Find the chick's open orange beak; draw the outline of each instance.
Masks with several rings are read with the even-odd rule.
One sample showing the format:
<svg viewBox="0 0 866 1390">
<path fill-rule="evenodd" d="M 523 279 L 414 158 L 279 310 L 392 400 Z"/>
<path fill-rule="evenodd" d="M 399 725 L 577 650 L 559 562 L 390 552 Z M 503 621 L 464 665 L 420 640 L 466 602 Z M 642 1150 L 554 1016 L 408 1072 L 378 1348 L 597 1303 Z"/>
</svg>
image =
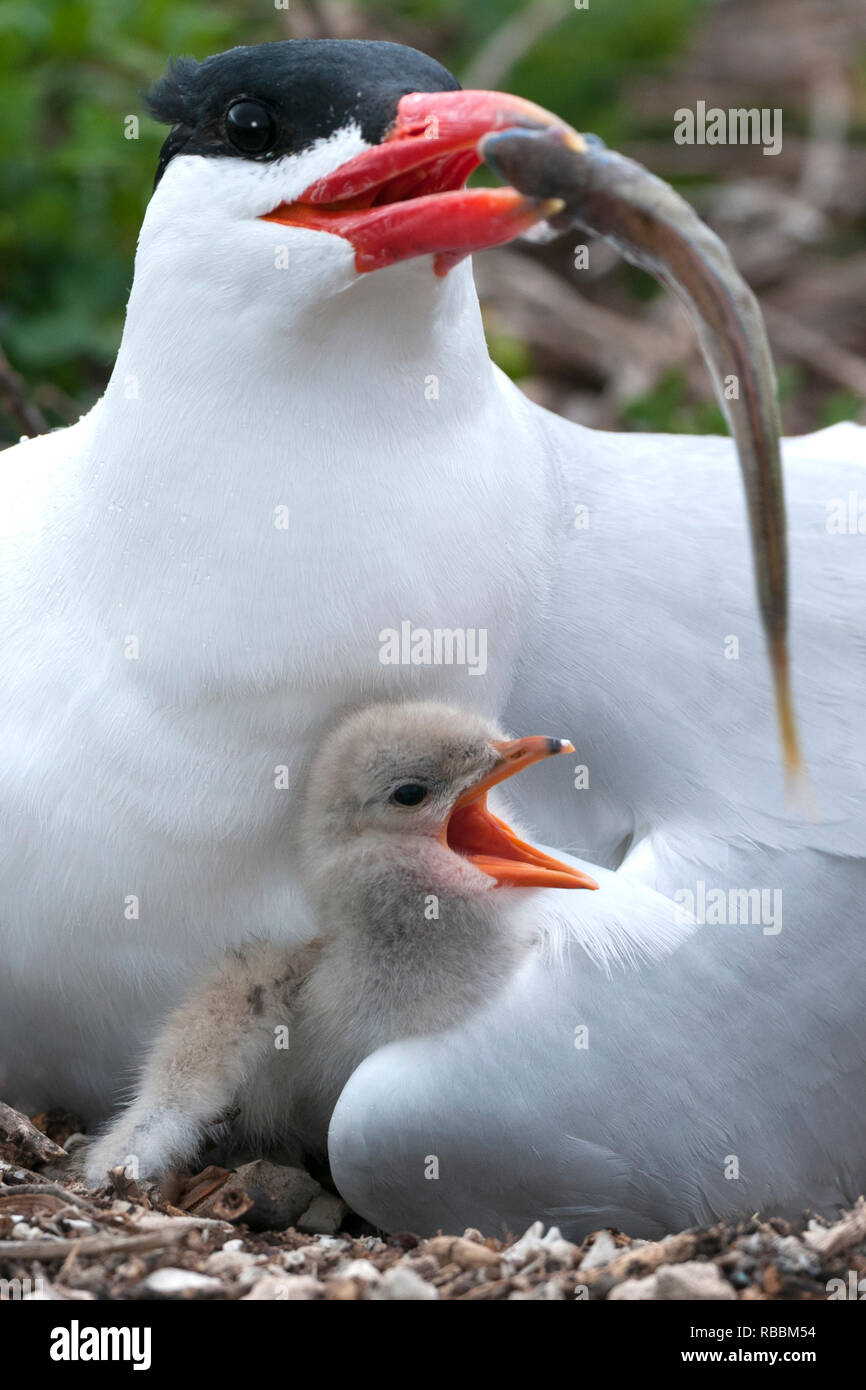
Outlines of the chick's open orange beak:
<svg viewBox="0 0 866 1390">
<path fill-rule="evenodd" d="M 487 794 L 491 787 L 523 770 L 539 760 L 562 753 L 574 753 L 573 745 L 566 740 L 537 736 L 494 743 L 500 760 L 490 773 L 462 794 L 455 803 L 441 836 L 442 841 L 449 849 L 470 859 L 475 866 L 504 886 L 524 887 L 599 888 L 594 880 L 575 868 L 551 857 L 522 840 L 505 822 L 491 812 L 487 805 Z"/>
</svg>

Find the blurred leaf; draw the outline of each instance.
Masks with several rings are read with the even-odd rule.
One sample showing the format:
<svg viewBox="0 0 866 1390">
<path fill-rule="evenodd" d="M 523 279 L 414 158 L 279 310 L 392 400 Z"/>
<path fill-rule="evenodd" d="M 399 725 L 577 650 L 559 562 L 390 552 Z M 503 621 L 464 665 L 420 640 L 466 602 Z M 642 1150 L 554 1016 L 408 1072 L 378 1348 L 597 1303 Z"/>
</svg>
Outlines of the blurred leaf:
<svg viewBox="0 0 866 1390">
<path fill-rule="evenodd" d="M 866 419 L 866 400 L 849 391 L 843 391 L 834 394 L 825 401 L 820 411 L 818 424 L 821 429 L 845 421 L 856 421 Z"/>
<path fill-rule="evenodd" d="M 666 373 L 652 391 L 632 399 L 623 411 L 626 427 L 637 431 L 700 434 L 727 434 L 727 427 L 722 412 L 712 399 L 695 403 L 688 403 L 684 375 L 679 369 Z"/>
<path fill-rule="evenodd" d="M 0 248 L 2 252 L 2 332 L 11 360 L 32 382 L 50 380 L 74 396 L 90 400 L 95 366 L 104 378 L 117 349 L 129 287 L 137 233 L 149 194 L 159 150 L 167 132 L 144 116 L 140 94 L 163 72 L 168 56 L 186 51 L 202 58 L 241 39 L 250 42 L 285 37 L 283 11 L 269 11 L 250 0 L 214 0 L 212 4 L 176 5 L 164 0 L 41 0 L 38 7 L 12 2 L 0 9 L 0 81 L 4 95 L 0 167 Z M 132 113 L 141 117 L 139 140 L 124 138 L 124 118 Z"/>
<path fill-rule="evenodd" d="M 532 353 L 525 342 L 491 325 L 489 316 L 485 316 L 485 335 L 491 359 L 513 380 L 519 380 L 531 374 L 533 368 Z"/>
<path fill-rule="evenodd" d="M 200 58 L 234 45 L 286 38 L 297 15 L 309 17 L 302 0 L 286 12 L 258 0 L 4 0 L 0 11 L 0 81 L 4 97 L 0 137 L 0 329 L 10 360 L 32 386 L 54 387 L 86 406 L 107 376 L 119 341 L 137 237 L 165 130 L 145 117 L 140 94 L 162 73 L 169 56 L 186 53 Z M 670 141 L 658 111 L 642 113 L 631 84 L 665 69 L 711 12 L 704 0 L 590 0 L 589 10 L 576 10 L 571 0 L 561 0 L 561 21 L 525 43 L 498 85 L 535 99 L 586 131 L 596 131 L 614 147 L 641 140 Z M 513 16 L 532 12 L 532 0 L 388 0 L 335 1 L 335 8 L 356 18 L 360 33 L 410 43 L 428 50 L 459 75 Z M 690 400 L 682 376 L 672 375 L 627 408 L 630 427 L 705 432 L 722 430 L 722 418 L 707 389 L 707 401 Z M 652 278 L 625 266 L 599 287 L 621 310 L 640 316 L 643 302 L 659 292 Z M 492 355 L 517 380 L 533 369 L 524 343 L 488 324 Z M 855 416 L 863 407 L 856 398 L 842 391 L 823 400 L 823 423 Z M 863 245 L 862 224 L 836 220 L 835 255 L 856 254 Z M 807 376 L 788 368 L 780 374 L 780 394 L 788 400 Z M 806 113 L 793 102 L 785 107 L 786 132 L 804 128 Z M 140 116 L 139 139 L 123 138 L 127 116 Z M 679 187 L 705 187 L 706 174 L 677 178 Z M 851 138 L 863 140 L 862 114 L 852 127 Z"/>
</svg>

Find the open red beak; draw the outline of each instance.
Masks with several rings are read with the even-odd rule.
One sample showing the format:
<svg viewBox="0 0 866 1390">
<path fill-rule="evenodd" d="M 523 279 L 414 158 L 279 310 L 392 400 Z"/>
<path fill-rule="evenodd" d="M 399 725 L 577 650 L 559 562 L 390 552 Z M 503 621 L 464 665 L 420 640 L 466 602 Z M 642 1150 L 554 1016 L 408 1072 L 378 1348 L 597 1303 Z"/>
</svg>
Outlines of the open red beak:
<svg viewBox="0 0 866 1390">
<path fill-rule="evenodd" d="M 493 744 L 502 759 L 486 777 L 462 794 L 455 803 L 441 838 L 448 848 L 467 857 L 480 869 L 502 885 L 521 887 L 599 888 L 594 880 L 573 867 L 551 857 L 520 839 L 508 825 L 490 811 L 487 805 L 487 794 L 491 787 L 540 760 L 561 753 L 574 753 L 573 745 L 569 741 L 536 736 Z"/>
<path fill-rule="evenodd" d="M 566 131 L 570 140 L 580 141 L 580 137 L 556 117 L 527 100 L 493 91 L 469 91 L 407 94 L 399 100 L 395 123 L 382 143 L 362 153 L 306 189 L 297 202 L 280 204 L 263 219 L 343 236 L 354 246 L 357 271 L 372 271 L 420 255 L 433 254 L 435 273 L 442 275 L 471 252 L 508 241 L 562 208 L 560 200 L 526 198 L 510 187 L 465 189 L 465 181 L 481 160 L 476 147 L 484 135 L 513 127 L 539 129 L 555 127 Z"/>
</svg>

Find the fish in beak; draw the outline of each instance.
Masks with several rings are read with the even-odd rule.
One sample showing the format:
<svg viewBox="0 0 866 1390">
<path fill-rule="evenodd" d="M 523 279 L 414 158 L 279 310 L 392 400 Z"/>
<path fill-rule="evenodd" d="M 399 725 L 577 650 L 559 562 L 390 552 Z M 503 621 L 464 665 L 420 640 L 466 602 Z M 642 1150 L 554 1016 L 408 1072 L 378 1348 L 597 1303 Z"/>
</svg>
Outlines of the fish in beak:
<svg viewBox="0 0 866 1390">
<path fill-rule="evenodd" d="M 605 237 L 627 260 L 652 274 L 682 301 L 694 323 L 718 402 L 736 444 L 747 504 L 759 607 L 769 652 L 779 732 L 789 786 L 809 805 L 808 777 L 800 748 L 791 684 L 788 645 L 788 589 L 786 521 L 780 447 L 780 427 L 774 367 L 760 307 L 724 244 L 677 192 L 638 163 L 574 133 L 552 128 L 494 131 L 481 138 L 480 150 L 490 169 L 531 198 L 561 198 L 565 207 L 550 220 L 554 231 L 577 228 Z M 724 386 L 734 379 L 739 386 L 733 397 Z"/>
<path fill-rule="evenodd" d="M 488 791 L 494 786 L 540 760 L 562 753 L 574 753 L 573 745 L 566 740 L 537 736 L 493 743 L 499 759 L 490 773 L 459 796 L 439 839 L 451 850 L 466 857 L 480 870 L 495 879 L 499 886 L 598 889 L 598 884 L 593 879 L 575 868 L 551 857 L 521 839 L 509 825 L 491 812 L 487 804 Z"/>
<path fill-rule="evenodd" d="M 494 91 L 411 92 L 400 99 L 394 124 L 382 143 L 367 149 L 306 189 L 296 202 L 282 204 L 264 216 L 264 220 L 340 235 L 353 245 L 357 272 L 370 272 L 410 258 L 433 254 L 435 271 L 440 277 L 471 252 L 507 242 L 563 208 L 561 199 L 527 197 L 513 188 L 465 188 L 466 178 L 481 162 L 478 146 L 484 135 L 516 127 L 528 130 L 556 129 L 569 139 L 581 139 L 556 117 L 528 100 Z"/>
</svg>

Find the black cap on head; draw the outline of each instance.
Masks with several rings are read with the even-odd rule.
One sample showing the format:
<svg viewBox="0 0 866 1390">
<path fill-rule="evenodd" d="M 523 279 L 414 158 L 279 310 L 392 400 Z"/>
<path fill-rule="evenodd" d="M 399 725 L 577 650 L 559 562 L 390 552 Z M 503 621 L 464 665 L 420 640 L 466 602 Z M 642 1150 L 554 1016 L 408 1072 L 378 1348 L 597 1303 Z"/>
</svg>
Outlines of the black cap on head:
<svg viewBox="0 0 866 1390">
<path fill-rule="evenodd" d="M 355 121 L 368 143 L 379 143 L 393 122 L 399 97 L 414 91 L 436 92 L 459 89 L 459 83 L 444 67 L 415 49 L 387 42 L 338 40 L 286 40 L 232 49 L 199 62 L 188 57 L 174 60 L 146 97 L 152 116 L 174 126 L 161 151 L 156 183 L 173 156 L 180 153 L 262 160 L 299 152 Z"/>
</svg>

